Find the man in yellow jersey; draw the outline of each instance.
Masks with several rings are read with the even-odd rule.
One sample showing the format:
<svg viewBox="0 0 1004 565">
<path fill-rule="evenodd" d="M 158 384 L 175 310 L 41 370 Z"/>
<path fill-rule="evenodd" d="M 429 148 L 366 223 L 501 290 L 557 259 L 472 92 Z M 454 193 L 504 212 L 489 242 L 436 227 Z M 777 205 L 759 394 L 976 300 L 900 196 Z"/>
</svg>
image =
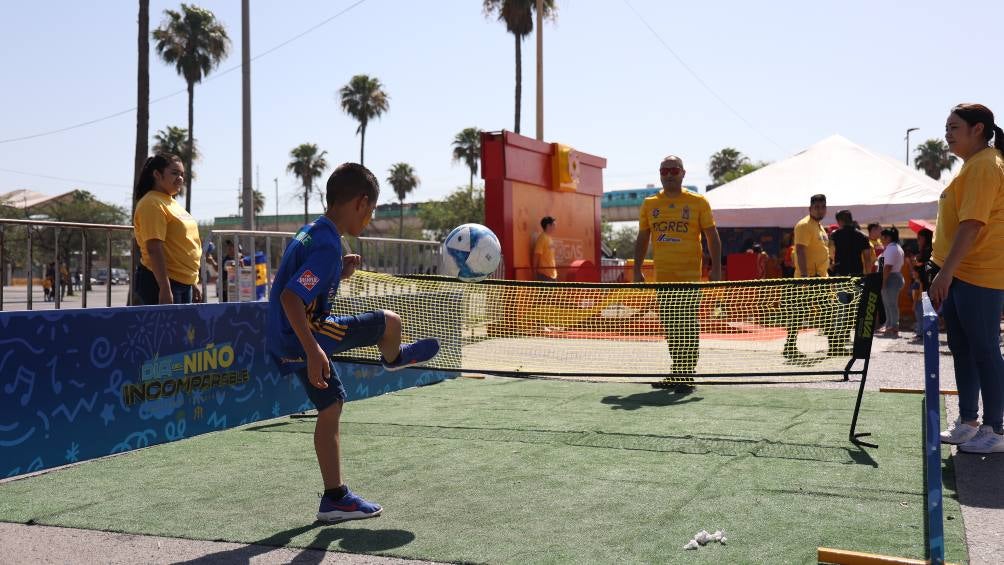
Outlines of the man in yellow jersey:
<svg viewBox="0 0 1004 565">
<path fill-rule="evenodd" d="M 635 247 L 634 282 L 644 282 L 642 267 L 651 240 L 653 251 L 655 281 L 660 282 L 700 282 L 702 273 L 702 240 L 707 240 L 711 262 L 710 280 L 721 280 L 721 243 L 709 203 L 703 196 L 683 190 L 682 183 L 686 173 L 681 158 L 672 155 L 663 158 L 659 170 L 663 191 L 644 200 L 639 214 L 639 231 Z M 699 324 L 697 315 L 701 292 L 696 287 L 664 289 L 657 291 L 660 317 L 664 327 L 672 363 L 671 372 L 675 374 L 691 374 L 695 372 L 699 353 Z M 693 391 L 692 378 L 682 377 L 668 378 L 652 385 L 658 389 L 673 386 L 676 392 L 683 393 Z"/>
<path fill-rule="evenodd" d="M 794 254 L 795 278 L 818 277 L 827 277 L 830 262 L 829 241 L 826 231 L 821 223 L 826 213 L 826 195 L 817 194 L 810 197 L 809 214 L 795 225 L 793 238 L 795 249 Z M 794 293 L 786 301 L 790 310 L 789 323 L 783 354 L 786 359 L 793 362 L 803 361 L 807 357 L 797 349 L 797 334 L 804 321 L 805 304 L 796 303 Z M 793 292 L 798 293 L 796 288 Z"/>
<path fill-rule="evenodd" d="M 535 243 L 532 255 L 532 266 L 535 279 L 541 281 L 547 281 L 552 282 L 557 281 L 558 275 L 554 252 L 554 245 L 551 235 L 555 229 L 555 218 L 547 216 L 540 220 L 542 231 Z"/>
</svg>

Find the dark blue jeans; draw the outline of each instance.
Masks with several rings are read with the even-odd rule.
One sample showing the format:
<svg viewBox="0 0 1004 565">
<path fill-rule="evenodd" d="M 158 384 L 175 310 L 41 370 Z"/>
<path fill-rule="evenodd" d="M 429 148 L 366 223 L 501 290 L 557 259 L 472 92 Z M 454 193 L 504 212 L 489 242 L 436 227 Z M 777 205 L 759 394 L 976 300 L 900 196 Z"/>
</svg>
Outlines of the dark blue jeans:
<svg viewBox="0 0 1004 565">
<path fill-rule="evenodd" d="M 984 288 L 954 278 L 941 311 L 946 323 L 948 343 L 953 355 L 956 382 L 959 395 L 960 418 L 964 421 L 978 420 L 978 401 L 982 395 L 984 413 L 982 423 L 991 426 L 1000 434 L 1004 425 L 1004 361 L 1000 346 L 1000 324 L 1002 309 L 1004 305 L 1004 290 Z"/>
<path fill-rule="evenodd" d="M 135 301 L 136 305 L 159 305 L 159 286 L 153 273 L 143 265 L 139 265 L 137 269 L 135 277 L 134 290 Z M 170 279 L 171 290 L 174 304 L 190 304 L 193 300 L 193 296 L 192 285 L 186 285 Z"/>
</svg>

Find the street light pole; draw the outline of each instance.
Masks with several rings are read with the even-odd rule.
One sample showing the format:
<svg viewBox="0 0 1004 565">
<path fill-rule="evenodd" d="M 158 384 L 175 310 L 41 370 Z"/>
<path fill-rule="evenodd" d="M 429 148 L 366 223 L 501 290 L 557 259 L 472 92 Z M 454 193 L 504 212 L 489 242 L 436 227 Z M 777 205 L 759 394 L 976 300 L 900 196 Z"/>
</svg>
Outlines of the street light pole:
<svg viewBox="0 0 1004 565">
<path fill-rule="evenodd" d="M 279 196 L 278 181 L 277 177 L 274 178 L 275 188 L 275 205 L 276 209 L 275 222 L 275 227 L 276 231 L 279 231 Z"/>
<path fill-rule="evenodd" d="M 537 28 L 536 39 L 536 53 L 537 57 L 536 66 L 536 140 L 543 140 L 543 77 L 543 0 L 536 0 L 536 24 Z"/>
<path fill-rule="evenodd" d="M 910 145 L 909 141 L 910 137 L 910 133 L 919 129 L 915 127 L 913 128 L 907 128 L 905 137 L 906 143 L 906 154 L 905 161 L 907 166 L 909 166 L 909 155 Z"/>
</svg>

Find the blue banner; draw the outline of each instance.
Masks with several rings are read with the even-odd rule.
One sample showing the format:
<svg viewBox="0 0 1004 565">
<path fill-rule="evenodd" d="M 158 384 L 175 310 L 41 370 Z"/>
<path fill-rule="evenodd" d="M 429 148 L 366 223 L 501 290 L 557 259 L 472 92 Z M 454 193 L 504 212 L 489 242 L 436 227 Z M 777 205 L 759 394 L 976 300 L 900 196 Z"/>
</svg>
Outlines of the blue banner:
<svg viewBox="0 0 1004 565">
<path fill-rule="evenodd" d="M 297 377 L 282 374 L 265 351 L 266 303 L 220 304 L 12 312 L 0 312 L 0 477 L 9 477 L 313 409 Z M 351 401 L 454 377 L 457 372 L 425 369 L 407 369 L 389 374 L 378 365 L 339 362 L 334 365 Z"/>
</svg>

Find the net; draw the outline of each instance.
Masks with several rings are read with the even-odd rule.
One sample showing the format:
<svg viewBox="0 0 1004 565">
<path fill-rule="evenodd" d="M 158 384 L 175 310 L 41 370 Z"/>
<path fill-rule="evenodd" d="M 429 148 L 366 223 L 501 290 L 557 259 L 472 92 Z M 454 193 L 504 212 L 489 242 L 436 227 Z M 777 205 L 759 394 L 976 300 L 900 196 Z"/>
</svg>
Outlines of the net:
<svg viewBox="0 0 1004 565">
<path fill-rule="evenodd" d="M 359 271 L 343 283 L 339 295 L 332 300 L 333 314 L 352 314 L 367 310 L 390 309 L 402 316 L 405 342 L 433 336 L 441 340 L 441 353 L 427 365 L 439 369 L 513 375 L 639 377 L 707 377 L 735 381 L 823 375 L 844 375 L 852 358 L 852 332 L 858 319 L 863 287 L 861 278 L 791 279 L 704 283 L 618 284 L 545 283 L 493 280 L 473 284 L 436 276 L 398 276 Z M 375 362 L 380 354 L 374 346 L 346 352 L 340 357 Z"/>
</svg>

